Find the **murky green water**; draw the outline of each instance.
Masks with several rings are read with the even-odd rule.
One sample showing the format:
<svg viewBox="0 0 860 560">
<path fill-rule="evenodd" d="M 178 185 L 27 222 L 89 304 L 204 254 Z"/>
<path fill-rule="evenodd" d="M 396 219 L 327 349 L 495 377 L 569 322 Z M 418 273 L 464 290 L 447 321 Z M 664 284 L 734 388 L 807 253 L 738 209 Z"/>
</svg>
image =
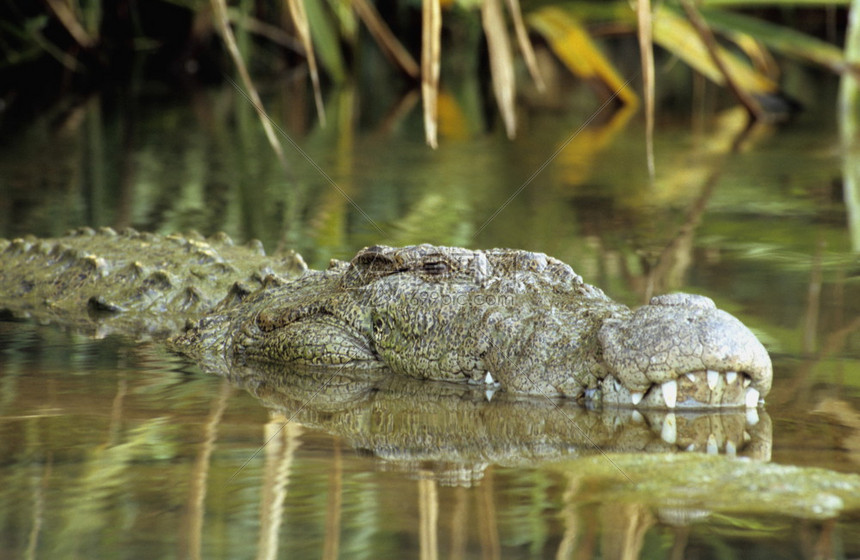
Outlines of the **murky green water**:
<svg viewBox="0 0 860 560">
<path fill-rule="evenodd" d="M 738 154 L 728 153 L 739 128 L 736 114 L 666 122 L 657 137 L 658 180 L 648 184 L 639 122 L 615 114 L 577 132 L 590 113 L 588 91 L 566 110 L 524 108 L 519 140 L 481 133 L 482 123 L 467 111 L 442 122 L 447 135 L 436 153 L 423 147 L 418 106 L 389 112 L 349 92 L 330 96 L 330 127 L 321 130 L 289 102 L 291 92 L 276 88 L 267 95 L 270 110 L 296 145 L 284 141 L 291 169 L 280 169 L 244 99 L 228 88 L 173 101 L 148 96 L 88 100 L 46 117 L 0 150 L 0 236 L 57 235 L 80 225 L 127 227 L 159 232 L 225 230 L 238 239 L 260 238 L 268 249 L 297 248 L 316 268 L 369 244 L 429 242 L 474 247 L 509 246 L 553 254 L 616 298 L 633 306 L 655 293 L 683 290 L 706 294 L 754 328 L 774 356 L 775 386 L 759 416 L 678 417 L 678 442 L 665 441 L 660 415 L 643 418 L 578 410 L 568 403 L 517 400 L 464 388 L 396 383 L 370 388 L 345 378 L 330 395 L 313 386 L 238 384 L 205 373 L 154 344 L 113 337 L 95 340 L 51 326 L 0 321 L 0 557 L 209 558 L 590 558 L 774 558 L 857 557 L 860 553 L 858 492 L 860 463 L 860 268 L 843 193 L 843 164 L 832 114 L 832 90 L 823 86 L 818 103 L 791 126 L 753 131 Z M 690 477 L 688 459 L 717 451 L 712 480 Z M 820 474 L 838 476 L 828 490 L 808 484 Z M 774 468 L 797 466 L 805 469 L 761 476 L 769 459 Z M 616 452 L 654 452 L 657 465 Z M 663 478 L 674 482 L 671 496 L 652 489 Z M 728 463 L 741 474 L 715 474 Z"/>
</svg>

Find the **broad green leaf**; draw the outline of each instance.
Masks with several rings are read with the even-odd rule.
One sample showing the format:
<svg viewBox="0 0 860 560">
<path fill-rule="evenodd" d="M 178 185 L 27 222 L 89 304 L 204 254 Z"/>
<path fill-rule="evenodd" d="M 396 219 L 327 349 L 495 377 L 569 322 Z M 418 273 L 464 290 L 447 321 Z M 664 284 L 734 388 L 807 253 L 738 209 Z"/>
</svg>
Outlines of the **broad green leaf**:
<svg viewBox="0 0 860 560">
<path fill-rule="evenodd" d="M 847 66 L 845 59 L 841 50 L 836 46 L 790 28 L 734 12 L 713 9 L 701 10 L 702 15 L 715 30 L 729 35 L 737 33 L 742 33 L 753 37 L 770 48 L 787 55 L 819 64 L 838 72 L 845 70 Z"/>
</svg>

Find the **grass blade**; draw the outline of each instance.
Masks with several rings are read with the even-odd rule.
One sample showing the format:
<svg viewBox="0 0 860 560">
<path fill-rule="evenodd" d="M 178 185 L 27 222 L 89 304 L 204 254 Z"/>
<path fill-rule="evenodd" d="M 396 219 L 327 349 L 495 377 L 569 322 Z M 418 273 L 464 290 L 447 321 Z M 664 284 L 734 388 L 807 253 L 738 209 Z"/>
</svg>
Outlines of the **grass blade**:
<svg viewBox="0 0 860 560">
<path fill-rule="evenodd" d="M 244 28 L 248 32 L 264 38 L 274 43 L 299 54 L 305 57 L 305 50 L 303 45 L 293 36 L 280 27 L 265 22 L 242 12 L 236 8 L 228 8 L 228 15 L 230 19 L 230 23 L 240 28 Z"/>
<path fill-rule="evenodd" d="M 843 146 L 855 148 L 860 130 L 860 79 L 855 75 L 847 74 L 842 76 L 839 92 L 839 113 L 840 133 Z M 849 62 L 860 63 L 860 0 L 854 0 L 849 13 L 845 45 L 845 57 Z"/>
<path fill-rule="evenodd" d="M 348 72 L 347 66 L 343 56 L 341 39 L 345 38 L 341 35 L 341 29 L 328 7 L 331 3 L 321 0 L 302 0 L 302 6 L 305 12 L 309 27 L 313 32 L 312 38 L 315 52 L 318 56 L 317 60 L 332 80 L 338 83 L 342 83 L 347 80 Z"/>
<path fill-rule="evenodd" d="M 441 8 L 439 0 L 423 0 L 422 7 L 422 42 L 421 65 L 421 85 L 426 143 L 432 148 L 438 148 L 438 109 L 437 104 L 439 80 L 441 49 Z"/>
<path fill-rule="evenodd" d="M 736 78 L 722 57 L 715 39 L 707 24 L 692 3 L 688 0 L 682 0 L 682 5 L 691 25 L 696 30 L 712 61 L 722 75 L 725 83 L 739 100 L 746 108 L 752 117 L 760 121 L 765 120 L 767 116 L 760 103 L 753 97 L 752 92 L 746 89 Z"/>
<path fill-rule="evenodd" d="M 296 28 L 296 31 L 304 48 L 313 87 L 315 103 L 321 126 L 325 127 L 326 119 L 324 105 L 322 99 L 318 68 L 312 42 L 309 23 L 303 0 L 287 0 L 290 13 Z"/>
<path fill-rule="evenodd" d="M 482 21 L 488 47 L 491 75 L 495 97 L 509 138 L 514 138 L 516 133 L 515 94 L 516 94 L 513 55 L 501 7 L 500 0 L 484 0 L 482 4 Z"/>
<path fill-rule="evenodd" d="M 846 208 L 852 247 L 855 252 L 860 252 L 860 150 L 858 150 L 858 131 L 860 131 L 860 86 L 857 75 L 844 73 L 841 80 L 839 92 L 839 114 L 840 132 L 843 154 L 843 197 Z M 848 16 L 848 24 L 846 33 L 845 58 L 851 63 L 860 63 L 860 0 L 853 0 Z"/>
<path fill-rule="evenodd" d="M 45 25 L 48 17 L 40 16 L 26 21 L 20 29 L 15 26 L 9 25 L 4 22 L 0 22 L 0 29 L 19 39 L 25 44 L 30 41 L 33 46 L 25 46 L 24 50 L 18 51 L 7 48 L 0 62 L 0 68 L 21 64 L 31 60 L 38 59 L 43 51 L 67 69 L 73 72 L 85 72 L 85 67 L 71 54 L 50 42 L 41 32 Z"/>
<path fill-rule="evenodd" d="M 542 93 L 545 89 L 545 84 L 539 69 L 533 47 L 527 33 L 520 6 L 519 0 L 508 0 L 508 9 L 511 15 L 518 44 L 527 68 L 538 91 Z"/>
<path fill-rule="evenodd" d="M 419 79 L 420 71 L 418 64 L 411 55 L 403 46 L 383 20 L 374 6 L 366 0 L 352 0 L 353 8 L 373 36 L 385 55 L 399 67 L 409 76 L 415 79 Z"/>
<path fill-rule="evenodd" d="M 640 51 L 645 106 L 646 126 L 646 157 L 649 176 L 653 182 L 655 176 L 655 168 L 653 140 L 655 119 L 655 76 L 652 35 L 651 4 L 650 0 L 638 0 L 637 5 L 638 36 Z"/>
<path fill-rule="evenodd" d="M 87 31 L 71 8 L 68 3 L 62 0 L 46 0 L 47 3 L 65 29 L 80 46 L 87 49 L 94 45 L 95 41 Z"/>
<path fill-rule="evenodd" d="M 287 161 L 272 125 L 263 108 L 261 100 L 239 51 L 236 40 L 231 28 L 225 0 L 210 0 L 217 27 L 227 49 L 240 76 L 242 82 L 258 116 L 270 145 L 284 168 L 288 169 Z"/>
</svg>

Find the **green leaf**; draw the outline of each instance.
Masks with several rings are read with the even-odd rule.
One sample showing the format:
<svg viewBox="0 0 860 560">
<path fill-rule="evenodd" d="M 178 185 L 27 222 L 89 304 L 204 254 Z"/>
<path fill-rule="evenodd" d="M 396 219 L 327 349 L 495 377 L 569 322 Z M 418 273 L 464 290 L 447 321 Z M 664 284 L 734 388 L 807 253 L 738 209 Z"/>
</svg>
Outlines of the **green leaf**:
<svg viewBox="0 0 860 560">
<path fill-rule="evenodd" d="M 739 33 L 750 35 L 771 49 L 796 58 L 819 64 L 837 72 L 844 71 L 848 66 L 841 50 L 836 46 L 790 28 L 778 25 L 738 13 L 712 9 L 702 9 L 701 14 L 714 29 L 728 35 Z"/>
<path fill-rule="evenodd" d="M 320 61 L 334 81 L 340 83 L 344 81 L 346 76 L 346 67 L 343 59 L 337 25 L 326 9 L 326 4 L 317 0 L 312 0 L 304 3 L 313 39 L 314 48 L 319 55 Z"/>
</svg>

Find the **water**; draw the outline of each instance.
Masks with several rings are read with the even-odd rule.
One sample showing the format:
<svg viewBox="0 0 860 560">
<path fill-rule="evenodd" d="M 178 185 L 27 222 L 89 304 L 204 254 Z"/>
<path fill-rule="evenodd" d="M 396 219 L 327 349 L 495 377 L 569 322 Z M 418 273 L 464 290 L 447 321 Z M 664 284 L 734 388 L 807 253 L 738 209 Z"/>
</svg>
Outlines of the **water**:
<svg viewBox="0 0 860 560">
<path fill-rule="evenodd" d="M 290 170 L 280 169 L 245 101 L 228 87 L 175 101 L 147 95 L 85 100 L 34 124 L 0 150 L 0 236 L 55 235 L 81 225 L 137 228 L 157 232 L 225 230 L 237 239 L 260 238 L 268 249 L 297 248 L 315 268 L 369 244 L 429 242 L 474 247 L 507 246 L 545 252 L 562 259 L 615 298 L 634 306 L 656 293 L 683 290 L 709 295 L 755 330 L 773 354 L 776 382 L 759 417 L 680 418 L 677 445 L 661 437 L 662 416 L 599 415 L 562 403 L 484 395 L 475 389 L 403 382 L 374 389 L 348 378 L 319 395 L 319 384 L 271 386 L 220 379 L 150 343 L 115 337 L 94 340 L 51 325 L 0 321 L 0 557 L 246 558 L 563 557 L 803 558 L 860 556 L 857 498 L 803 487 L 816 471 L 800 470 L 770 487 L 742 489 L 758 499 L 756 508 L 728 491 L 686 478 L 686 446 L 755 457 L 742 468 L 799 467 L 849 474 L 860 471 L 860 411 L 858 262 L 842 194 L 842 162 L 832 115 L 832 87 L 823 85 L 819 103 L 789 127 L 755 130 L 738 154 L 727 150 L 741 126 L 736 113 L 665 120 L 656 139 L 658 177 L 648 183 L 639 121 L 611 114 L 573 136 L 596 103 L 582 91 L 564 109 L 522 108 L 520 138 L 482 132 L 483 120 L 466 109 L 448 115 L 438 152 L 423 147 L 417 106 L 399 117 L 348 91 L 329 96 L 329 127 L 323 130 L 291 104 L 289 86 L 268 89 L 268 108 L 302 152 L 286 143 Z M 649 482 L 679 476 L 680 494 L 669 499 L 649 490 Z M 619 452 L 666 451 L 657 467 Z M 687 503 L 683 495 L 704 488 L 704 497 Z"/>
</svg>

